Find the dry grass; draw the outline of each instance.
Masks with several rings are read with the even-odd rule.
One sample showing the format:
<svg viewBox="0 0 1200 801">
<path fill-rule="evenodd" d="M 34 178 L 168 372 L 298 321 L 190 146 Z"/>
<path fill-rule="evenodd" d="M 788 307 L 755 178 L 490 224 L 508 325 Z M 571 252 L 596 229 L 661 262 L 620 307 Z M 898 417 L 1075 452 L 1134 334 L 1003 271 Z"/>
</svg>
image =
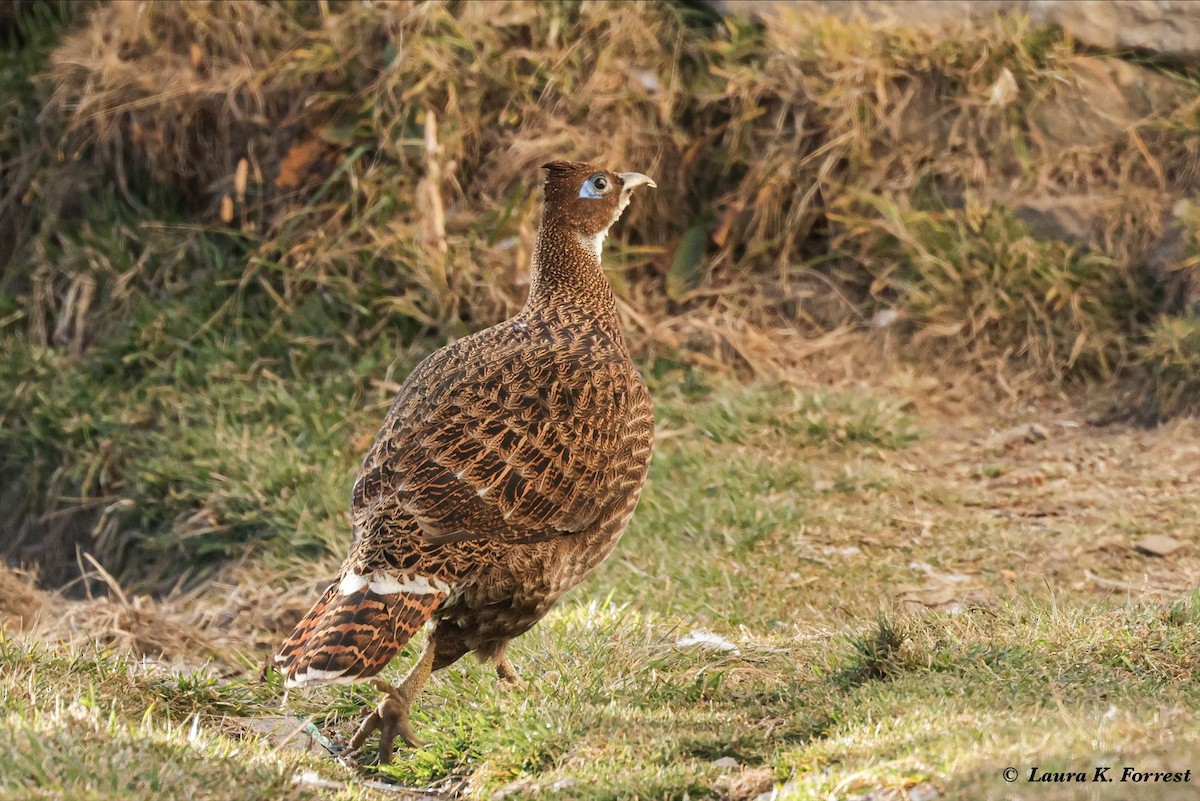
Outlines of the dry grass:
<svg viewBox="0 0 1200 801">
<path fill-rule="evenodd" d="M 101 7 L 54 53 L 55 100 L 76 153 L 133 198 L 150 186 L 170 188 L 205 226 L 236 232 L 248 252 L 248 266 L 230 278 L 270 294 L 280 314 L 294 314 L 315 292 L 344 311 L 346 336 L 367 337 L 387 326 L 411 324 L 456 333 L 513 312 L 522 296 L 536 207 L 537 165 L 554 155 L 635 166 L 656 176 L 660 190 L 632 208 L 609 263 L 640 353 L 677 352 L 756 373 L 784 373 L 813 354 L 795 340 L 866 323 L 880 307 L 896 306 L 921 331 L 943 338 L 956 325 L 959 356 L 991 373 L 997 360 L 1052 376 L 1109 372 L 1153 310 L 1153 282 L 1136 269 L 1158 233 L 1171 198 L 1195 190 L 1195 86 L 1143 71 L 1133 76 L 1154 88 L 1145 104 L 1123 109 L 1131 131 L 1092 126 L 1065 135 L 1054 109 L 1126 101 L 1106 61 L 1075 56 L 1068 41 L 1016 18 L 940 33 L 806 16 L 767 32 L 668 6 L 392 3 L 295 5 L 195 2 L 158 4 L 115 3 Z M 924 211 L 931 196 L 960 207 L 965 192 L 992 201 L 1118 191 L 1138 203 L 1114 208 L 1095 234 L 1115 276 L 1077 316 L 1086 352 L 1043 332 L 1056 298 L 1016 306 L 1002 342 L 976 336 L 978 310 L 950 295 L 914 299 L 883 261 L 937 250 L 939 233 L 920 227 L 897 239 L 894 217 Z M 110 302 L 79 308 L 79 289 L 65 276 L 26 299 L 29 319 L 61 320 L 73 299 L 81 321 L 113 314 Z M 964 280 L 988 280 L 989 265 L 963 265 Z M 1004 232 L 970 230 L 970 237 L 997 234 L 990 247 L 1006 248 Z M 113 279 L 93 275 L 94 293 L 102 299 Z M 1038 267 L 1049 269 L 1058 253 L 1051 242 Z"/>
<path fill-rule="evenodd" d="M 927 211 L 903 210 L 896 204 L 878 198 L 869 200 L 874 217 L 847 216 L 840 219 L 861 229 L 886 232 L 886 237 L 876 240 L 868 262 L 876 292 L 901 308 L 900 322 L 914 331 L 913 344 L 957 355 L 959 361 L 994 367 L 999 375 L 1016 376 L 1024 369 L 1051 383 L 1070 374 L 1110 379 L 1127 366 L 1130 355 L 1129 333 L 1135 329 L 1148 304 L 1136 275 L 1110 258 L 1063 242 L 1038 242 L 1005 208 L 983 205 L 969 196 L 962 210 Z"/>
<path fill-rule="evenodd" d="M 1152 382 L 1143 393 L 1143 401 L 1148 404 L 1147 412 L 1152 419 L 1165 419 L 1181 414 L 1194 414 L 1200 410 L 1200 317 L 1195 316 L 1188 318 L 1162 317 L 1151 331 L 1147 341 L 1141 348 L 1140 356 L 1151 370 Z"/>
<path fill-rule="evenodd" d="M 664 3 L 107 3 L 67 15 L 38 0 L 38 16 L 0 59 L 6 117 L 0 124 L 0 214 L 14 235 L 0 286 L 0 476 L 23 549 L 56 525 L 70 572 L 77 542 L 96 554 L 74 598 L 33 588 L 31 576 L 0 571 L 0 793 L 148 798 L 171 785 L 203 797 L 367 797 L 363 784 L 297 785 L 297 766 L 350 778 L 321 757 L 288 755 L 254 723 L 278 715 L 279 687 L 254 681 L 263 658 L 310 603 L 346 546 L 345 499 L 355 466 L 401 378 L 434 344 L 499 319 L 521 303 L 537 211 L 537 165 L 551 156 L 597 159 L 654 174 L 661 188 L 632 207 L 605 256 L 623 316 L 658 403 L 660 443 L 645 500 L 618 555 L 516 649 L 532 681 L 529 694 L 503 697 L 473 665 L 438 675 L 416 722 L 434 743 L 401 759 L 391 778 L 477 796 L 652 797 L 750 796 L 776 783 L 798 798 L 905 795 L 932 784 L 946 797 L 996 797 L 1001 763 L 1096 761 L 1115 753 L 1153 765 L 1195 751 L 1196 553 L 1197 423 L 1178 419 L 1153 430 L 1096 427 L 1059 393 L 1060 379 L 1146 376 L 1150 417 L 1193 411 L 1200 367 L 1194 322 L 1200 230 L 1185 197 L 1200 191 L 1200 95 L 1196 78 L 1078 52 L 1058 33 L 1012 18 L 937 33 L 811 16 L 768 31 Z M 336 737 L 351 729 L 365 694 L 332 689 L 288 700 Z M 1046 231 L 1028 211 L 1089 198 L 1077 231 Z M 741 654 L 701 653 L 678 646 L 680 630 L 707 629 L 740 645 Z M 1168 559 L 1143 555 L 1133 545 L 1148 533 L 1174 536 L 1186 546 Z M 744 388 L 715 374 L 777 377 L 782 383 Z M 818 379 L 847 391 L 797 389 Z"/>
<path fill-rule="evenodd" d="M 35 577 L 13 569 L 6 565 L 0 565 L 0 629 L 10 629 L 21 630 L 32 626 L 46 605 L 45 595 L 35 588 Z"/>
</svg>

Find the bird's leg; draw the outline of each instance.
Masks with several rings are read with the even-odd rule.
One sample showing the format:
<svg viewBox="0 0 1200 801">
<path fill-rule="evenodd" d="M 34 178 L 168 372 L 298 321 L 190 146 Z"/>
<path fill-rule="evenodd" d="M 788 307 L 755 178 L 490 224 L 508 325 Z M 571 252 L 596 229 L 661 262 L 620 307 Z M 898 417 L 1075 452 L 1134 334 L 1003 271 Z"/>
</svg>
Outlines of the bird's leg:
<svg viewBox="0 0 1200 801">
<path fill-rule="evenodd" d="M 494 664 L 497 676 L 501 684 L 508 689 L 522 689 L 525 685 L 524 680 L 520 677 L 507 654 L 507 641 L 491 655 L 491 660 Z"/>
<path fill-rule="evenodd" d="M 424 744 L 413 733 L 409 720 L 409 716 L 412 704 L 420 690 L 431 674 L 435 651 L 431 642 L 427 642 L 425 649 L 420 658 L 398 686 L 393 687 L 380 679 L 372 682 L 385 695 L 377 708 L 365 718 L 349 744 L 350 753 L 358 752 L 372 732 L 378 729 L 380 733 L 379 764 L 387 764 L 391 761 L 395 736 L 399 735 L 409 747 L 417 748 Z"/>
</svg>

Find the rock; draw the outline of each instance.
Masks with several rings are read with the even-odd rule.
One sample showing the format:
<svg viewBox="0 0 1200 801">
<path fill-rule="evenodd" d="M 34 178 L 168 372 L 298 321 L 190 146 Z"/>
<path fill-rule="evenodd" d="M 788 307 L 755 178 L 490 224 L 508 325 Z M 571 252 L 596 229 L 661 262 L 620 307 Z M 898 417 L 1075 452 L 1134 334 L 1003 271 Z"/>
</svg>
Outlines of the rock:
<svg viewBox="0 0 1200 801">
<path fill-rule="evenodd" d="M 1190 0 L 956 0 L 865 0 L 784 2 L 780 0 L 708 0 L 702 4 L 722 15 L 737 15 L 767 24 L 783 16 L 796 13 L 829 13 L 845 18 L 864 16 L 874 19 L 932 26 L 960 23 L 965 20 L 984 21 L 998 14 L 1029 16 L 1034 22 L 1059 26 L 1076 40 L 1099 50 L 1134 50 L 1153 53 L 1172 61 L 1193 64 L 1200 63 L 1200 10 Z"/>
<path fill-rule="evenodd" d="M 1034 20 L 1058 25 L 1079 41 L 1098 49 L 1150 51 L 1175 61 L 1200 62 L 1200 7 L 1187 0 L 1032 0 L 1028 4 L 1028 12 Z"/>
<path fill-rule="evenodd" d="M 1010 69 L 1004 66 L 999 77 L 989 91 L 989 105 L 1004 108 L 1010 105 L 1018 98 L 1019 88 L 1014 76 Z"/>
<path fill-rule="evenodd" d="M 735 769 L 740 765 L 735 758 L 729 756 L 725 756 L 712 761 L 711 766 L 727 769 Z"/>
<path fill-rule="evenodd" d="M 1065 148 L 1103 144 L 1127 135 L 1130 128 L 1144 119 L 1169 112 L 1180 103 L 1182 91 L 1172 79 L 1150 69 L 1115 58 L 1077 56 L 1070 60 L 1069 79 L 1072 84 L 1050 94 L 1032 106 L 1027 116 L 1031 138 L 1044 148 Z"/>
<path fill-rule="evenodd" d="M 744 769 L 741 774 L 733 777 L 729 784 L 727 795 L 730 801 L 747 801 L 758 798 L 764 793 L 770 793 L 775 784 L 775 777 L 772 769 L 765 766 Z"/>
<path fill-rule="evenodd" d="M 1153 556 L 1166 557 L 1184 547 L 1185 543 L 1163 535 L 1150 535 L 1134 543 L 1133 547 L 1140 552 Z"/>
<path fill-rule="evenodd" d="M 887 308 L 877 310 L 872 319 L 872 327 L 878 329 L 886 328 L 894 324 L 899 317 L 899 313 L 895 309 Z"/>
<path fill-rule="evenodd" d="M 503 801 L 511 796 L 524 796 L 531 793 L 537 786 L 535 781 L 531 778 L 527 777 L 523 777 L 508 783 L 496 789 L 490 797 L 490 801 Z"/>
<path fill-rule="evenodd" d="M 971 0 L 967 2 L 948 2 L 944 0 L 899 0 L 895 2 L 881 2 L 877 0 L 708 0 L 704 5 L 723 15 L 736 15 L 769 24 L 772 20 L 788 14 L 821 13 L 847 18 L 866 16 L 872 19 L 892 20 L 929 25 L 937 25 L 956 20 L 985 18 L 993 15 L 1022 9 L 1026 3 L 1009 0 Z"/>
<path fill-rule="evenodd" d="M 1059 241 L 1087 246 L 1093 244 L 1095 231 L 1102 217 L 1102 210 L 1110 203 L 1107 197 L 1077 196 L 1030 198 L 1017 202 L 1013 209 L 1014 216 L 1025 224 L 1031 236 L 1040 241 Z"/>
<path fill-rule="evenodd" d="M 701 630 L 697 630 L 682 637 L 676 641 L 675 646 L 680 649 L 697 648 L 707 650 L 739 654 L 740 650 L 736 644 L 721 636 L 711 632 Z"/>
<path fill-rule="evenodd" d="M 1048 439 L 1048 434 L 1045 428 L 1035 423 L 1024 423 L 995 434 L 989 437 L 981 443 L 981 448 L 986 451 L 992 452 L 1008 450 L 1019 444 L 1033 444 Z"/>
<path fill-rule="evenodd" d="M 291 716 L 263 716 L 265 717 L 236 719 L 236 723 L 245 731 L 261 737 L 277 748 L 309 754 L 327 756 L 331 744 L 307 721 Z"/>
</svg>

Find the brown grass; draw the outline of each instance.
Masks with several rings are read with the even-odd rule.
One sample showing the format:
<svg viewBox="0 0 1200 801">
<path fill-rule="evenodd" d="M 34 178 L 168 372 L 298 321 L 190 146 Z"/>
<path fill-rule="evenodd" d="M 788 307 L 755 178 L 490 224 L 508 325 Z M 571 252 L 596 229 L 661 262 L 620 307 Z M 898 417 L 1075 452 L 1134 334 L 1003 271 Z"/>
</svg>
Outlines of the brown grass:
<svg viewBox="0 0 1200 801">
<path fill-rule="evenodd" d="M 96 582 L 105 588 L 105 593 L 74 600 L 60 592 L 38 589 L 33 575 L 0 564 L 0 629 L 73 650 L 97 648 L 138 659 L 148 658 L 172 664 L 195 665 L 211 662 L 227 667 L 239 665 L 242 654 L 252 657 L 270 650 L 307 609 L 311 587 L 301 586 L 285 592 L 270 589 L 268 579 L 279 580 L 280 575 L 257 575 L 251 570 L 240 570 L 232 584 L 216 579 L 199 591 L 157 597 L 127 592 L 94 559 L 88 558 L 89 568 L 81 578 L 86 587 Z"/>
<path fill-rule="evenodd" d="M 1119 83 L 1131 65 L 1072 54 L 1071 42 L 1017 18 L 937 33 L 808 15 L 764 32 L 736 22 L 695 22 L 671 6 L 393 3 L 296 5 L 191 2 L 144 5 L 118 2 L 101 8 L 54 53 L 55 98 L 76 149 L 124 188 L 148 180 L 173 187 L 211 225 L 226 223 L 251 238 L 253 253 L 242 281 L 268 284 L 285 312 L 318 289 L 369 313 L 363 329 L 400 317 L 453 332 L 499 318 L 520 304 L 536 210 L 537 165 L 553 156 L 634 166 L 655 176 L 660 188 L 631 209 L 608 260 L 638 347 L 755 372 L 787 370 L 812 353 L 795 342 L 847 326 L 862 328 L 878 308 L 893 306 L 938 337 L 952 318 L 960 331 L 975 331 L 972 311 L 946 296 L 934 310 L 906 306 L 913 295 L 890 283 L 890 267 L 880 264 L 879 240 L 898 238 L 882 203 L 906 214 L 938 202 L 961 209 L 964 194 L 1007 205 L 1024 197 L 1120 191 L 1129 201 L 1109 211 L 1093 234 L 1122 285 L 1149 286 L 1136 267 L 1157 236 L 1172 197 L 1195 188 L 1194 91 L 1142 69 L 1133 76 L 1154 87 L 1146 102 L 1126 102 Z M 997 359 L 1057 377 L 1081 365 L 1103 376 L 1116 365 L 1111 343 L 1136 336 L 1138 322 L 1123 313 L 1080 323 L 1089 357 L 1042 336 L 1022 348 L 1009 341 L 1044 328 L 1039 318 L 1057 313 L 1038 300 L 995 344 L 966 333 L 956 352 L 991 371 Z M 1125 101 L 1129 130 L 1082 124 L 1065 132 L 1056 109 Z M 705 236 L 696 258 L 679 259 L 675 248 L 689 229 Z M 931 244 L 899 237 L 900 258 L 912 258 Z M 1145 317 L 1153 303 L 1134 294 Z M 444 237 L 430 249 L 430 226 Z"/>
<path fill-rule="evenodd" d="M 47 604 L 45 594 L 36 589 L 33 576 L 0 563 L 0 631 L 5 629 L 19 631 L 33 624 Z"/>
</svg>

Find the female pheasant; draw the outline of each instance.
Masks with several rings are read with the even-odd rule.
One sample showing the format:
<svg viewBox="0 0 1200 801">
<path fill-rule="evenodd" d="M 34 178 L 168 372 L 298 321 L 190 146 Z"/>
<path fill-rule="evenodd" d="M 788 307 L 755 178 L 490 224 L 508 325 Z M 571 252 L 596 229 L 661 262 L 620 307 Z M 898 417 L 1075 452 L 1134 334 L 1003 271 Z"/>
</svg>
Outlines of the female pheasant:
<svg viewBox="0 0 1200 801">
<path fill-rule="evenodd" d="M 377 675 L 428 619 L 434 624 L 421 658 L 397 687 L 375 680 L 385 698 L 363 722 L 349 745 L 357 751 L 376 728 L 380 731 L 379 762 L 390 762 L 395 735 L 418 747 L 408 719 L 412 702 L 432 671 L 447 667 L 469 652 L 493 663 L 501 682 L 521 682 L 505 652 L 509 641 L 529 630 L 567 592 L 608 556 L 625 530 L 639 498 L 654 444 L 652 401 L 623 341 L 612 290 L 601 268 L 602 241 L 630 201 L 633 188 L 656 184 L 640 173 L 615 173 L 584 163 L 546 163 L 545 210 L 532 261 L 532 283 L 527 303 L 516 317 L 444 347 L 425 359 L 404 382 L 358 475 L 352 494 L 353 544 L 339 574 L 274 657 L 289 687 L 356 682 Z"/>
</svg>

